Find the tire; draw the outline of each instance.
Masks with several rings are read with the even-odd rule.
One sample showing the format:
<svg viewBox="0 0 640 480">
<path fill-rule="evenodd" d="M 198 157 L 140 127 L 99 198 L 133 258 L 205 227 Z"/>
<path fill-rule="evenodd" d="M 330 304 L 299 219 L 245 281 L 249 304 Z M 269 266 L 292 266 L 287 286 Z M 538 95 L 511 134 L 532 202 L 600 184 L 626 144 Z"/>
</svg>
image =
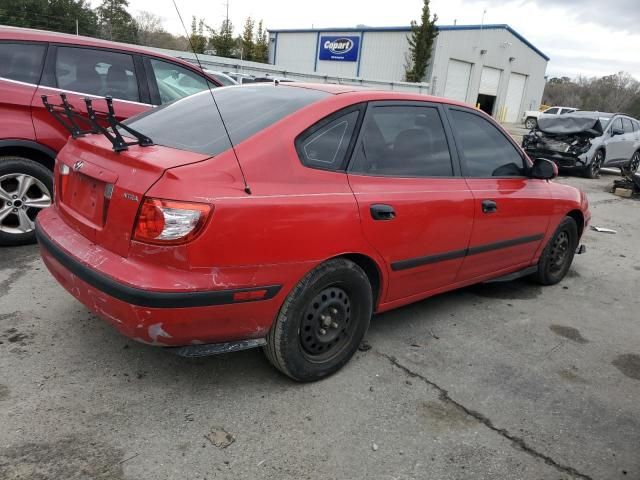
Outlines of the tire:
<svg viewBox="0 0 640 480">
<path fill-rule="evenodd" d="M 35 219 L 38 213 L 52 203 L 53 195 L 53 175 L 51 171 L 42 165 L 26 158 L 11 156 L 0 157 L 0 246 L 14 246 L 35 243 Z"/>
<path fill-rule="evenodd" d="M 528 117 L 525 121 L 525 127 L 530 130 L 536 128 L 537 126 L 537 119 L 533 117 Z"/>
<path fill-rule="evenodd" d="M 605 155 L 603 150 L 598 150 L 594 156 L 591 162 L 585 168 L 583 172 L 585 177 L 592 179 L 596 179 L 600 177 L 600 172 L 604 162 Z"/>
<path fill-rule="evenodd" d="M 346 364 L 355 353 L 368 328 L 373 308 L 373 299 L 371 285 L 365 272 L 355 263 L 346 259 L 333 259 L 322 264 L 307 274 L 294 288 L 285 300 L 277 318 L 267 337 L 267 344 L 264 348 L 265 353 L 270 362 L 280 371 L 296 381 L 307 382 L 318 380 L 333 374 Z"/>
<path fill-rule="evenodd" d="M 560 224 L 546 246 L 542 254 L 538 263 L 538 271 L 531 277 L 537 282 L 543 285 L 553 285 L 558 283 L 564 278 L 572 263 L 578 243 L 578 232 L 577 225 L 574 219 L 570 217 L 565 217 Z"/>
<path fill-rule="evenodd" d="M 640 167 L 640 150 L 637 150 L 632 156 L 628 164 L 628 166 L 626 170 L 630 172 L 630 174 L 633 174 L 637 172 L 639 167 Z"/>
</svg>

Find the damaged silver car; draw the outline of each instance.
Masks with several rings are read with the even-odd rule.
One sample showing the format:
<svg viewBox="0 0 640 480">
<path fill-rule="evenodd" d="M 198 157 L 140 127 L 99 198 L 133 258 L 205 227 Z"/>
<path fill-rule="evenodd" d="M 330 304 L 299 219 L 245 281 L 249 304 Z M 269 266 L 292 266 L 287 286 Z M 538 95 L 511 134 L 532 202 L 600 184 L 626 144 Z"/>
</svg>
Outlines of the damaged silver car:
<svg viewBox="0 0 640 480">
<path fill-rule="evenodd" d="M 602 167 L 624 167 L 627 171 L 636 172 L 640 164 L 640 122 L 626 115 L 597 112 L 578 111 L 570 114 L 554 116 L 541 116 L 537 126 L 528 134 L 524 136 L 522 146 L 531 158 L 543 158 L 553 161 L 561 168 L 580 170 L 587 178 L 598 178 Z"/>
</svg>

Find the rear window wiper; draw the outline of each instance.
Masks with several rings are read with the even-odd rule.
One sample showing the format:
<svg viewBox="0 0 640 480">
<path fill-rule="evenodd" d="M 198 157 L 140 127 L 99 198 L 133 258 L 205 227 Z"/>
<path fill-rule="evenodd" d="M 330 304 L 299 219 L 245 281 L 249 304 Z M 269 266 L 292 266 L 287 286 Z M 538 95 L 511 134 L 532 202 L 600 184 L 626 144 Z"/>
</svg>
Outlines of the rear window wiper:
<svg viewBox="0 0 640 480">
<path fill-rule="evenodd" d="M 89 134 L 101 133 L 109 140 L 114 151 L 118 152 L 126 150 L 132 145 L 147 146 L 154 145 L 153 141 L 147 136 L 120 122 L 115 116 L 112 97 L 108 96 L 104 98 L 107 108 L 107 112 L 97 111 L 93 109 L 93 99 L 86 97 L 84 100 L 86 107 L 88 118 L 83 117 L 76 111 L 72 109 L 67 99 L 66 94 L 60 94 L 62 105 L 53 105 L 49 103 L 47 95 L 42 95 L 42 100 L 45 107 L 54 117 L 71 135 L 74 139 Z M 121 128 L 137 140 L 131 142 L 127 142 L 118 130 Z M 106 128 L 99 123 L 98 118 L 98 114 L 104 115 L 109 125 L 110 129 Z M 92 128 L 86 129 L 80 128 L 80 123 L 87 123 Z M 66 118 L 63 118 L 63 113 Z"/>
</svg>

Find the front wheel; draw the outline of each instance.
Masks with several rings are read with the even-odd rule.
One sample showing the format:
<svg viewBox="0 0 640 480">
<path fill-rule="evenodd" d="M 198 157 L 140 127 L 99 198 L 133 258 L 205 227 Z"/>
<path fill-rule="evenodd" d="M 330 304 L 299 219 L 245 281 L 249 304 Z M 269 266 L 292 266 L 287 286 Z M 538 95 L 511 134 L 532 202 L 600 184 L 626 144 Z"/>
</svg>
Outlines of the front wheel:
<svg viewBox="0 0 640 480">
<path fill-rule="evenodd" d="M 574 219 L 570 217 L 565 217 L 560 224 L 546 246 L 542 254 L 538 263 L 538 271 L 533 275 L 533 279 L 543 285 L 551 285 L 556 284 L 564 278 L 572 263 L 578 243 L 578 232 L 577 225 Z"/>
<path fill-rule="evenodd" d="M 28 159 L 19 157 L 0 157 L 0 246 L 21 245 L 35 242 L 35 220 L 38 212 L 52 204 L 53 180 L 51 171 L 40 164 Z"/>
<path fill-rule="evenodd" d="M 602 150 L 598 150 L 595 155 L 591 163 L 585 167 L 584 174 L 586 178 L 596 179 L 600 177 L 600 172 L 604 162 L 605 156 L 604 152 Z"/>
<path fill-rule="evenodd" d="M 639 167 L 640 167 L 640 151 L 636 151 L 631 158 L 631 159 L 628 165 L 628 170 L 630 174 L 633 174 L 637 172 Z"/>
<path fill-rule="evenodd" d="M 287 297 L 267 337 L 267 344 L 264 349 L 266 356 L 275 367 L 293 379 L 301 382 L 314 381 L 330 375 L 340 369 L 355 353 L 368 328 L 372 313 L 373 301 L 371 285 L 365 272 L 355 263 L 346 259 L 335 259 L 323 263 L 304 277 Z"/>
</svg>

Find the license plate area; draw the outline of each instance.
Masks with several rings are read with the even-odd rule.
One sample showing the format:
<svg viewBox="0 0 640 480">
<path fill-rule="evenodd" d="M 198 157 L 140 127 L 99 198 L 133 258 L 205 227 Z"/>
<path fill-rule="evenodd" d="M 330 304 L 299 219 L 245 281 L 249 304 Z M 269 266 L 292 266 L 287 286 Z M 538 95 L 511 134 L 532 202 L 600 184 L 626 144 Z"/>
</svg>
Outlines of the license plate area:
<svg viewBox="0 0 640 480">
<path fill-rule="evenodd" d="M 106 218 L 105 211 L 105 183 L 97 179 L 90 177 L 79 172 L 74 172 L 71 176 L 65 197 L 65 202 L 69 208 L 89 222 L 98 227 L 102 227 Z"/>
</svg>

